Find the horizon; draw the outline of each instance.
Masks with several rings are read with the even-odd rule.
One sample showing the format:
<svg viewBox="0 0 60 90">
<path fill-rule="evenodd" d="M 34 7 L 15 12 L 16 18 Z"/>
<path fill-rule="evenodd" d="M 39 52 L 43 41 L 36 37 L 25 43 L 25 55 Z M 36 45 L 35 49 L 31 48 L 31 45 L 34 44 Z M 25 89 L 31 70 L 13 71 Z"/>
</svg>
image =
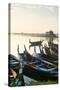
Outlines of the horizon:
<svg viewBox="0 0 60 90">
<path fill-rule="evenodd" d="M 13 33 L 8 32 L 11 34 L 26 34 L 24 33 L 31 34 L 46 34 L 46 32 L 42 33 L 38 33 L 37 31 L 37 33 L 27 32 L 11 32 Z M 56 33 L 52 32 L 55 34 L 58 34 L 58 32 Z"/>
</svg>

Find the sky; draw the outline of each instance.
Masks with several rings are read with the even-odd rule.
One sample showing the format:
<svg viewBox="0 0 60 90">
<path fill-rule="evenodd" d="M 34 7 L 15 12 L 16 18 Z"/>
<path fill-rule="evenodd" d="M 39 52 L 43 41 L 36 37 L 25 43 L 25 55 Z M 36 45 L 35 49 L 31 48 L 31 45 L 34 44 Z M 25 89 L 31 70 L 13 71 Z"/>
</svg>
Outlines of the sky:
<svg viewBox="0 0 60 90">
<path fill-rule="evenodd" d="M 47 32 L 51 30 L 55 33 L 58 33 L 58 7 L 56 6 L 52 6 L 40 5 L 26 4 L 11 4 L 11 15 L 10 13 L 11 17 L 11 33 L 22 33 L 20 32 L 29 33 L 43 33 Z"/>
</svg>

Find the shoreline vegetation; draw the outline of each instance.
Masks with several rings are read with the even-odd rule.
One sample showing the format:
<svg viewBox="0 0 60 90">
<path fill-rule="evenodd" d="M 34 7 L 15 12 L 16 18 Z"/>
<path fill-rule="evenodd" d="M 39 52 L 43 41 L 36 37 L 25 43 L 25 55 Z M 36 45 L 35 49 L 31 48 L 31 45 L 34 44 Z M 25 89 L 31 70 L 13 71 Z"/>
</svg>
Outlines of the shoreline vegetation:
<svg viewBox="0 0 60 90">
<path fill-rule="evenodd" d="M 53 34 L 43 33 L 39 34 L 41 33 L 8 33 L 10 36 L 10 34 L 13 35 L 22 35 L 35 37 L 52 37 L 50 36 L 57 38 L 58 38 L 58 34 Z"/>
</svg>

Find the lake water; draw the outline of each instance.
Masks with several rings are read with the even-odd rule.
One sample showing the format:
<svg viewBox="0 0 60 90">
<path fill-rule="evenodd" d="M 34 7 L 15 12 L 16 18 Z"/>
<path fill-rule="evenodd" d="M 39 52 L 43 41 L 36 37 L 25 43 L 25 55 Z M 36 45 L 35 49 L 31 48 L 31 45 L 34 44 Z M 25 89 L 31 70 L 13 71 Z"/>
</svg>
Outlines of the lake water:
<svg viewBox="0 0 60 90">
<path fill-rule="evenodd" d="M 29 39 L 32 41 L 34 41 L 45 40 L 43 41 L 43 45 L 46 44 L 47 44 L 48 47 L 47 39 L 44 37 L 35 37 L 23 35 L 15 35 L 11 34 L 10 37 L 10 53 L 17 56 L 18 55 L 17 50 L 19 44 L 19 50 L 21 54 L 24 50 L 24 44 L 31 55 L 34 51 L 34 48 L 32 46 L 29 51 L 29 44 L 30 46 Z M 58 40 L 57 37 L 54 41 L 55 43 L 59 41 Z M 37 49 L 37 52 L 39 52 L 39 48 L 37 47 L 36 51 Z"/>
</svg>

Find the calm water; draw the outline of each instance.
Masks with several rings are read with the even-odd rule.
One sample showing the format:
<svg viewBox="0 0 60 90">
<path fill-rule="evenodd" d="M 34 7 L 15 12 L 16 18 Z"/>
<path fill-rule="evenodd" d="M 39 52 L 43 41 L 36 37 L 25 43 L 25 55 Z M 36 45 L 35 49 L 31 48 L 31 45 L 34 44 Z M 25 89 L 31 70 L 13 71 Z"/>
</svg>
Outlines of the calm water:
<svg viewBox="0 0 60 90">
<path fill-rule="evenodd" d="M 19 49 L 20 53 L 24 51 L 24 45 L 25 45 L 27 49 L 30 53 L 31 55 L 34 51 L 33 47 L 32 46 L 29 51 L 29 39 L 32 41 L 35 41 L 44 40 L 43 43 L 44 46 L 45 42 L 48 46 L 47 41 L 48 40 L 44 37 L 34 37 L 21 35 L 11 35 L 10 38 L 11 38 L 10 41 L 11 39 L 10 43 L 11 41 L 10 46 L 10 53 L 16 55 L 17 57 L 17 48 L 19 44 Z M 59 41 L 57 40 L 56 38 L 54 41 L 55 43 Z M 39 48 L 37 47 L 36 51 L 37 49 L 37 52 L 39 52 Z"/>
</svg>

